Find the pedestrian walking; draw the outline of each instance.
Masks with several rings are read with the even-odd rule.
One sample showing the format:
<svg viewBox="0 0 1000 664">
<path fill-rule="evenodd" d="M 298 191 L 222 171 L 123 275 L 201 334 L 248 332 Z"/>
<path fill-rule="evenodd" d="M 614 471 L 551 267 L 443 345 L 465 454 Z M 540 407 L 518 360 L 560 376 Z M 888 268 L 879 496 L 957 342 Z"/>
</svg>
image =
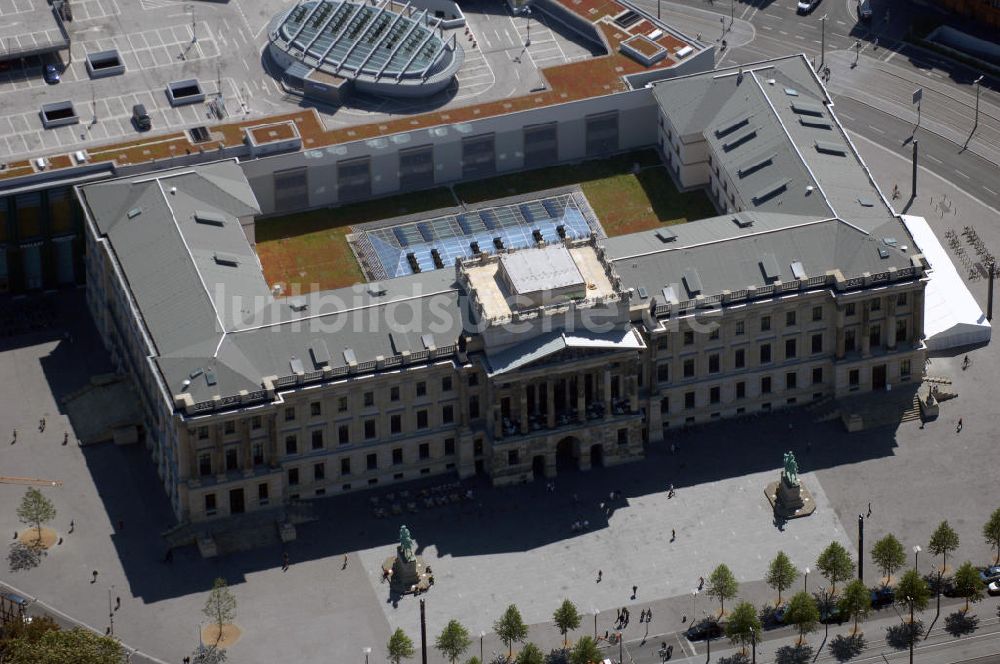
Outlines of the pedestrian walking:
<svg viewBox="0 0 1000 664">
<path fill-rule="evenodd" d="M 287 571 L 289 567 L 289 555 L 287 552 L 283 552 L 282 557 L 282 572 Z"/>
<path fill-rule="evenodd" d="M 872 513 L 872 509 L 871 502 L 869 502 L 868 505 L 867 515 L 866 518 L 868 518 L 870 517 Z"/>
<path fill-rule="evenodd" d="M 62 444 L 65 446 L 68 444 L 68 432 L 64 432 L 64 439 Z"/>
<path fill-rule="evenodd" d="M 699 579 L 699 583 L 698 588 L 699 591 L 703 589 L 704 583 L 704 577 L 700 575 Z"/>
<path fill-rule="evenodd" d="M 97 583 L 96 582 L 96 580 L 98 576 L 98 569 L 97 571 L 96 569 L 92 571 L 92 577 L 91 584 Z"/>
<path fill-rule="evenodd" d="M 69 525 L 68 533 L 71 534 L 74 532 L 75 526 L 75 521 L 71 519 L 71 521 Z"/>
<path fill-rule="evenodd" d="M 646 621 L 647 623 L 651 622 L 652 616 L 652 612 L 650 607 L 646 611 Z"/>
<path fill-rule="evenodd" d="M 633 585 L 632 590 L 632 599 L 635 599 L 637 595 L 637 585 Z"/>
<path fill-rule="evenodd" d="M 600 583 L 602 579 L 602 570 L 599 569 L 598 572 L 597 579 L 597 583 Z"/>
<path fill-rule="evenodd" d="M 119 610 L 121 605 L 121 601 L 120 596 L 116 596 L 115 611 Z"/>
<path fill-rule="evenodd" d="M 963 420 L 961 417 L 958 421 L 957 425 L 956 432 L 961 432 L 963 428 Z"/>
<path fill-rule="evenodd" d="M 16 442 L 17 438 L 17 431 L 16 427 L 13 431 L 12 444 Z"/>
<path fill-rule="evenodd" d="M 342 570 L 347 568 L 348 562 L 348 554 L 344 553 L 343 559 Z"/>
<path fill-rule="evenodd" d="M 675 529 L 672 529 L 672 531 L 671 542 L 675 541 L 676 537 L 676 533 Z"/>
</svg>

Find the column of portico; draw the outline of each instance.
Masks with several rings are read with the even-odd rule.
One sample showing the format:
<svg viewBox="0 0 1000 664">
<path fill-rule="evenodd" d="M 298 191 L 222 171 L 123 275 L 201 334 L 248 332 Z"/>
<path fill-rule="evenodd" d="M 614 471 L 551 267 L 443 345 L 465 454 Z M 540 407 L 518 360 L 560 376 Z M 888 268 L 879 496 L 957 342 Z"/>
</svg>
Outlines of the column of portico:
<svg viewBox="0 0 1000 664">
<path fill-rule="evenodd" d="M 549 379 L 545 382 L 546 394 L 546 408 L 547 424 L 548 428 L 554 428 L 556 425 L 555 400 L 555 393 L 556 381 Z"/>
<path fill-rule="evenodd" d="M 870 320 L 871 316 L 870 309 L 870 301 L 864 301 L 862 309 L 861 348 L 863 357 L 867 357 L 871 355 L 870 340 L 870 332 L 871 324 Z"/>
<path fill-rule="evenodd" d="M 264 417 L 264 424 L 267 434 L 265 445 L 265 457 L 269 466 L 278 466 L 277 443 L 277 432 L 276 415 L 273 413 Z"/>
<path fill-rule="evenodd" d="M 500 439 L 503 437 L 502 418 L 502 412 L 499 403 L 494 402 L 490 407 L 491 411 L 491 417 L 493 425 L 493 429 L 494 439 Z"/>
<path fill-rule="evenodd" d="M 225 464 L 225 457 L 223 449 L 223 445 L 222 424 L 209 425 L 210 437 L 212 444 L 213 467 L 217 476 L 223 479 L 226 473 Z"/>
<path fill-rule="evenodd" d="M 529 429 L 528 424 L 528 407 L 527 384 L 522 382 L 519 386 L 519 408 L 520 416 L 519 429 L 522 434 L 527 433 Z"/>
<path fill-rule="evenodd" d="M 244 473 L 252 473 L 253 468 L 252 445 L 250 439 L 249 421 L 246 417 L 239 420 L 237 425 L 238 429 L 240 444 L 240 448 L 242 459 L 241 467 Z"/>
<path fill-rule="evenodd" d="M 578 417 L 578 422 L 585 422 L 586 420 L 585 382 L 585 374 L 582 372 L 578 372 L 576 376 L 577 393 L 576 398 Z"/>
<path fill-rule="evenodd" d="M 835 357 L 839 360 L 844 358 L 846 345 L 845 340 L 845 323 L 846 315 L 844 305 L 838 305 L 836 309 L 835 321 L 836 345 Z"/>
<path fill-rule="evenodd" d="M 925 292 L 921 290 L 913 293 L 912 302 L 912 306 L 913 316 L 911 328 L 908 333 L 910 343 L 914 346 L 918 345 L 923 337 L 924 323 L 924 300 Z"/>
<path fill-rule="evenodd" d="M 611 401 L 611 369 L 604 369 L 602 374 L 603 384 L 604 419 L 608 419 L 612 416 Z"/>
<path fill-rule="evenodd" d="M 185 428 L 180 428 L 178 432 L 179 436 L 178 453 L 178 469 L 179 467 L 182 479 L 198 478 L 199 472 L 197 465 L 197 455 L 195 447 L 195 440 L 196 436 L 190 433 Z"/>
<path fill-rule="evenodd" d="M 895 350 L 897 345 L 895 328 L 896 326 L 896 301 L 895 297 L 888 297 L 886 300 L 886 313 L 885 324 L 887 328 L 885 331 L 886 337 L 886 345 L 889 350 Z"/>
</svg>

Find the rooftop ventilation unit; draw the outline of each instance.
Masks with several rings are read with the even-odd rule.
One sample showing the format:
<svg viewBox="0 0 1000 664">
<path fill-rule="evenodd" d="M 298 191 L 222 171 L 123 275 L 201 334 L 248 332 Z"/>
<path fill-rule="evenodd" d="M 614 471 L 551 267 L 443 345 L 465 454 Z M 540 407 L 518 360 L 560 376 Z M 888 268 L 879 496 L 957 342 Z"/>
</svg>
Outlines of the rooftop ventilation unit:
<svg viewBox="0 0 1000 664">
<path fill-rule="evenodd" d="M 749 123 L 749 117 L 745 117 L 730 123 L 730 124 L 717 128 L 714 132 L 716 138 L 721 138 L 745 126 Z"/>
<path fill-rule="evenodd" d="M 221 252 L 215 252 L 213 257 L 216 264 L 231 267 L 236 267 L 239 263 L 239 259 L 234 255 Z"/>
<path fill-rule="evenodd" d="M 213 386 L 217 384 L 217 380 L 216 375 L 213 369 L 207 369 L 204 374 L 205 376 L 206 382 L 208 386 Z"/>
<path fill-rule="evenodd" d="M 774 255 L 770 253 L 763 254 L 759 261 L 759 265 L 767 283 L 770 283 L 777 280 L 780 276 L 780 271 Z"/>
<path fill-rule="evenodd" d="M 793 88 L 786 88 L 788 87 L 784 88 L 784 92 L 789 96 L 798 96 L 798 93 L 799 94 L 797 90 Z"/>
<path fill-rule="evenodd" d="M 747 228 L 753 226 L 753 219 L 747 216 L 741 217 L 732 217 L 732 222 L 740 228 Z"/>
<path fill-rule="evenodd" d="M 197 210 L 194 213 L 194 218 L 197 223 L 216 226 L 224 226 L 226 219 L 224 215 L 212 212 Z"/>
<path fill-rule="evenodd" d="M 304 299 L 300 298 L 294 298 L 289 300 L 289 306 L 292 311 L 298 312 L 302 312 L 308 310 L 308 303 Z"/>
<path fill-rule="evenodd" d="M 878 250 L 879 255 L 881 259 L 886 259 L 890 256 L 888 250 L 884 247 L 879 247 Z"/>
<path fill-rule="evenodd" d="M 690 296 L 696 296 L 702 292 L 702 284 L 700 280 L 700 277 L 696 268 L 686 268 L 683 273 L 683 280 L 686 288 Z"/>
<path fill-rule="evenodd" d="M 637 287 L 637 292 L 640 299 L 644 300 L 648 298 L 648 292 L 646 288 L 642 286 Z"/>
<path fill-rule="evenodd" d="M 791 102 L 791 108 L 795 114 L 806 115 L 820 117 L 824 116 L 824 106 L 801 100 Z"/>
<path fill-rule="evenodd" d="M 317 339 L 311 344 L 309 349 L 315 366 L 318 367 L 325 367 L 329 365 L 331 357 L 326 342 L 322 339 Z"/>
<path fill-rule="evenodd" d="M 368 286 L 368 292 L 371 297 L 383 296 L 386 294 L 386 289 L 384 285 L 379 282 L 371 282 Z"/>
<path fill-rule="evenodd" d="M 677 238 L 676 233 L 671 230 L 667 228 L 662 228 L 655 231 L 655 236 L 662 242 L 666 243 L 675 241 Z"/>
<path fill-rule="evenodd" d="M 744 144 L 757 136 L 756 129 L 752 129 L 734 138 L 727 142 L 722 144 L 723 151 L 728 152 Z"/>
<path fill-rule="evenodd" d="M 767 166 L 771 165 L 776 154 L 771 154 L 764 157 L 755 159 L 751 162 L 746 164 L 738 169 L 737 173 L 740 178 L 743 178 L 756 172 Z"/>
<path fill-rule="evenodd" d="M 821 153 L 840 156 L 846 156 L 846 147 L 840 144 L 823 141 L 816 141 L 815 146 L 816 150 Z"/>
<path fill-rule="evenodd" d="M 752 200 L 755 205 L 761 204 L 767 201 L 786 190 L 788 183 L 792 180 L 789 178 L 784 178 L 776 181 L 763 188 L 754 196 Z"/>
<path fill-rule="evenodd" d="M 134 219 L 142 213 L 142 209 L 138 207 L 130 209 L 127 213 L 127 219 Z"/>
</svg>

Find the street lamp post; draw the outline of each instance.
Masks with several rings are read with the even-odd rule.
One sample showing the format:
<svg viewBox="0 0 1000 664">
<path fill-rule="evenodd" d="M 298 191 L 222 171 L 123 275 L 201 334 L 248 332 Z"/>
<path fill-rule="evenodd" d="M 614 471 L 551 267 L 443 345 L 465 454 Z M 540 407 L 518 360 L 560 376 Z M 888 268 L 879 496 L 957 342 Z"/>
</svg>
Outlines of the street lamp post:
<svg viewBox="0 0 1000 664">
<path fill-rule="evenodd" d="M 918 561 L 919 554 L 922 550 L 921 545 L 913 545 L 913 551 L 915 556 L 914 569 L 919 572 Z"/>
<path fill-rule="evenodd" d="M 596 642 L 597 636 L 597 621 L 599 612 L 598 609 L 594 608 L 593 610 L 594 618 L 594 638 Z"/>
<path fill-rule="evenodd" d="M 808 577 L 810 572 L 810 568 L 807 566 L 804 570 L 804 592 L 808 593 Z"/>
<path fill-rule="evenodd" d="M 108 599 L 109 621 L 109 635 L 114 637 L 114 613 L 112 605 L 112 588 L 114 587 L 113 585 L 108 588 Z"/>
<path fill-rule="evenodd" d="M 820 18 L 821 26 L 821 53 L 820 68 L 822 71 L 822 68 L 825 63 L 825 23 L 828 15 L 825 15 Z"/>
<path fill-rule="evenodd" d="M 365 664 L 369 664 L 369 656 L 373 648 L 369 647 L 365 647 L 364 649 L 363 647 L 363 653 L 365 657 Z"/>
<path fill-rule="evenodd" d="M 692 626 L 697 619 L 696 612 L 696 599 L 699 593 L 699 590 L 695 589 L 692 592 L 692 599 L 693 603 L 692 608 Z"/>
<path fill-rule="evenodd" d="M 981 83 L 984 75 L 980 75 L 974 82 L 976 86 L 976 94 L 975 115 L 974 126 L 971 133 L 975 132 L 978 126 L 979 116 L 979 103 Z"/>
<path fill-rule="evenodd" d="M 913 664 L 913 646 L 915 634 L 914 633 L 914 614 L 913 598 L 907 596 L 907 600 L 909 604 L 910 610 L 909 639 L 909 664 Z"/>
<path fill-rule="evenodd" d="M 482 663 L 484 659 L 484 643 L 485 631 L 480 631 L 480 663 Z"/>
<path fill-rule="evenodd" d="M 530 21 L 531 11 L 530 7 L 525 8 L 526 29 L 526 33 L 525 48 L 529 47 L 531 43 L 530 36 Z"/>
<path fill-rule="evenodd" d="M 752 643 L 752 664 L 756 664 L 756 632 L 752 627 L 750 628 Z"/>
<path fill-rule="evenodd" d="M 731 13 L 730 28 L 730 32 L 733 28 L 734 24 L 735 4 L 735 0 L 731 0 Z"/>
</svg>

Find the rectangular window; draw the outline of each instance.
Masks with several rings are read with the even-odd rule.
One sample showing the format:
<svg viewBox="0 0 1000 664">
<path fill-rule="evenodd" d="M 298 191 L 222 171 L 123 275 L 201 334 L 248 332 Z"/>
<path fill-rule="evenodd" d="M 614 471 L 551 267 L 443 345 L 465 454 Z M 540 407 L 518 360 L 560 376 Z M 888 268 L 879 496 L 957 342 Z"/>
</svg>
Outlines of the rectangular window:
<svg viewBox="0 0 1000 664">
<path fill-rule="evenodd" d="M 709 340 L 718 340 L 720 337 L 720 332 L 719 328 L 715 327 L 709 334 Z"/>
<path fill-rule="evenodd" d="M 208 439 L 209 435 L 209 431 L 207 426 L 203 426 L 198 428 L 197 434 L 199 439 Z"/>
<path fill-rule="evenodd" d="M 251 418 L 251 429 L 258 430 L 262 428 L 262 420 L 261 416 L 257 415 Z"/>
<path fill-rule="evenodd" d="M 734 353 L 734 368 L 740 369 L 745 367 L 745 349 L 737 349 Z"/>
<path fill-rule="evenodd" d="M 252 445 L 252 461 L 255 466 L 264 464 L 263 443 L 257 442 Z"/>
<path fill-rule="evenodd" d="M 721 399 L 721 392 L 720 387 L 716 386 L 710 388 L 710 404 L 718 404 Z"/>
<path fill-rule="evenodd" d="M 323 429 L 316 429 L 311 432 L 311 446 L 313 450 L 318 450 L 323 448 Z"/>
<path fill-rule="evenodd" d="M 881 325 L 877 324 L 872 324 L 869 331 L 869 343 L 872 348 L 880 346 L 882 342 Z"/>
<path fill-rule="evenodd" d="M 876 298 L 871 301 L 870 307 L 870 311 L 876 312 L 881 310 L 881 298 Z"/>
<path fill-rule="evenodd" d="M 691 330 L 686 330 L 683 334 L 683 345 L 685 346 L 694 345 L 694 332 Z"/>
<path fill-rule="evenodd" d="M 660 402 L 660 410 L 661 414 L 669 413 L 669 397 L 663 397 Z"/>
<path fill-rule="evenodd" d="M 297 468 L 293 468 L 288 470 L 287 477 L 288 475 L 288 486 L 297 486 L 299 483 L 299 472 Z"/>
<path fill-rule="evenodd" d="M 815 354 L 823 352 L 823 333 L 818 333 L 811 336 L 811 353 Z"/>
<path fill-rule="evenodd" d="M 370 391 L 364 393 L 363 398 L 363 403 L 364 407 L 370 407 L 374 406 L 374 393 Z"/>
<path fill-rule="evenodd" d="M 854 316 L 856 311 L 855 303 L 847 303 L 845 307 L 845 316 Z"/>
<path fill-rule="evenodd" d="M 448 392 L 452 391 L 452 379 L 449 375 L 442 378 L 442 388 L 441 388 L 443 392 Z"/>
<path fill-rule="evenodd" d="M 313 465 L 313 469 L 314 481 L 321 481 L 325 479 L 325 462 L 318 462 Z"/>
<path fill-rule="evenodd" d="M 338 397 L 338 412 L 346 412 L 348 409 L 348 399 L 346 396 Z"/>
<path fill-rule="evenodd" d="M 694 377 L 695 373 L 695 360 L 690 358 L 683 361 L 683 376 L 686 378 Z"/>
<path fill-rule="evenodd" d="M 224 434 L 231 434 L 235 433 L 235 422 L 231 420 L 224 423 Z"/>
<path fill-rule="evenodd" d="M 378 458 L 376 453 L 370 453 L 366 455 L 366 468 L 370 471 L 378 469 Z"/>
<path fill-rule="evenodd" d="M 234 471 L 238 469 L 238 450 L 235 448 L 228 448 L 225 453 L 225 463 L 227 472 L 230 471 Z"/>
<path fill-rule="evenodd" d="M 424 429 L 428 427 L 428 412 L 425 410 L 421 410 L 416 412 L 417 420 L 417 429 Z"/>
<path fill-rule="evenodd" d="M 284 417 L 285 421 L 293 421 L 295 418 L 295 407 L 286 407 L 284 413 Z"/>
<path fill-rule="evenodd" d="M 263 505 L 268 501 L 269 497 L 269 485 L 266 483 L 259 483 L 258 486 L 258 502 Z"/>
<path fill-rule="evenodd" d="M 851 352 L 856 350 L 856 332 L 854 329 L 844 330 L 844 343 L 846 352 Z"/>
<path fill-rule="evenodd" d="M 285 440 L 286 454 L 290 455 L 297 454 L 297 437 L 293 434 L 291 434 L 286 436 Z"/>
<path fill-rule="evenodd" d="M 474 456 L 479 457 L 483 455 L 484 446 L 482 439 L 476 439 L 474 442 Z"/>
<path fill-rule="evenodd" d="M 741 336 L 745 334 L 745 321 L 735 321 L 735 336 Z"/>
<path fill-rule="evenodd" d="M 709 373 L 718 373 L 720 370 L 720 358 L 719 354 L 713 354 L 709 356 Z"/>
<path fill-rule="evenodd" d="M 448 438 L 444 440 L 445 455 L 450 456 L 454 455 L 456 452 L 456 442 L 454 438 Z"/>
<path fill-rule="evenodd" d="M 508 466 L 515 466 L 519 464 L 519 454 L 517 450 L 508 450 Z"/>
<path fill-rule="evenodd" d="M 685 393 L 685 409 L 691 409 L 695 408 L 695 391 L 690 391 Z"/>
<path fill-rule="evenodd" d="M 909 378 L 911 375 L 911 364 L 910 360 L 906 359 L 900 361 L 900 374 L 901 378 Z"/>
<path fill-rule="evenodd" d="M 819 384 L 823 382 L 823 367 L 815 367 L 812 371 L 812 384 Z"/>
<path fill-rule="evenodd" d="M 767 376 L 761 378 L 761 394 L 770 394 L 772 389 L 771 381 L 771 377 Z"/>
<path fill-rule="evenodd" d="M 759 352 L 759 360 L 760 364 L 766 364 L 771 362 L 771 347 L 769 343 L 765 343 L 760 345 Z"/>
<path fill-rule="evenodd" d="M 394 448 L 392 451 L 392 461 L 393 465 L 401 465 L 403 462 L 403 452 L 402 448 Z"/>
<path fill-rule="evenodd" d="M 364 422 L 364 433 L 365 439 L 372 439 L 376 437 L 376 423 L 374 419 L 369 419 Z"/>
<path fill-rule="evenodd" d="M 795 358 L 797 354 L 796 339 L 793 338 L 785 340 L 785 358 L 786 360 Z"/>
<path fill-rule="evenodd" d="M 899 319 L 896 321 L 895 338 L 895 342 L 904 342 L 907 337 L 907 321 L 904 319 Z"/>
<path fill-rule="evenodd" d="M 617 430 L 617 441 L 618 445 L 628 445 L 628 428 L 622 428 Z"/>
<path fill-rule="evenodd" d="M 668 350 L 669 346 L 669 336 L 664 335 L 657 338 L 656 344 L 658 349 L 663 350 Z"/>
<path fill-rule="evenodd" d="M 338 427 L 338 440 L 339 444 L 348 444 L 350 436 L 349 435 L 349 425 L 343 424 Z"/>
<path fill-rule="evenodd" d="M 207 493 L 204 497 L 205 512 L 210 515 L 214 514 L 217 511 L 216 496 L 214 493 Z"/>
<path fill-rule="evenodd" d="M 400 414 L 394 414 L 390 416 L 390 434 L 397 434 L 401 433 L 402 427 L 401 425 L 402 419 Z"/>
<path fill-rule="evenodd" d="M 351 462 L 350 458 L 342 458 L 340 463 L 341 467 L 341 475 L 349 475 L 351 472 Z"/>
<path fill-rule="evenodd" d="M 454 409 L 453 405 L 445 405 L 442 409 L 442 424 L 450 424 L 454 422 Z"/>
<path fill-rule="evenodd" d="M 478 384 L 478 374 L 474 373 L 470 374 L 469 373 L 468 382 L 469 386 L 477 386 Z"/>
<path fill-rule="evenodd" d="M 422 381 L 416 383 L 416 397 L 422 397 L 426 395 L 426 382 Z"/>
<path fill-rule="evenodd" d="M 741 399 L 745 398 L 746 394 L 746 384 L 743 380 L 736 383 L 736 398 Z"/>
<path fill-rule="evenodd" d="M 207 452 L 199 454 L 198 458 L 199 464 L 199 476 L 208 476 L 212 474 L 211 454 Z"/>
<path fill-rule="evenodd" d="M 905 307 L 907 304 L 907 293 L 903 292 L 898 294 L 896 299 L 896 303 L 898 307 Z"/>
<path fill-rule="evenodd" d="M 786 327 L 796 326 L 796 311 L 786 311 Z"/>
<path fill-rule="evenodd" d="M 313 417 L 317 417 L 321 415 L 321 402 L 311 402 L 310 407 L 310 415 Z"/>
<path fill-rule="evenodd" d="M 390 401 L 395 402 L 400 401 L 400 390 L 399 386 L 392 386 L 390 389 Z"/>
<path fill-rule="evenodd" d="M 817 322 L 822 320 L 823 316 L 823 306 L 814 306 L 812 309 L 812 321 Z"/>
<path fill-rule="evenodd" d="M 469 397 L 469 417 L 472 419 L 476 419 L 480 417 L 479 397 L 475 395 Z"/>
<path fill-rule="evenodd" d="M 788 372 L 785 376 L 785 389 L 788 390 L 797 389 L 797 372 Z"/>
<path fill-rule="evenodd" d="M 849 371 L 849 386 L 855 388 L 859 386 L 860 382 L 860 373 L 859 369 L 853 369 Z"/>
<path fill-rule="evenodd" d="M 669 363 L 660 363 L 657 367 L 657 382 L 665 382 L 669 381 Z"/>
<path fill-rule="evenodd" d="M 771 328 L 771 320 L 770 316 L 762 316 L 760 320 L 760 330 L 763 332 L 769 331 Z"/>
<path fill-rule="evenodd" d="M 418 450 L 419 459 L 424 460 L 429 459 L 430 457 L 429 443 L 420 443 Z"/>
</svg>

